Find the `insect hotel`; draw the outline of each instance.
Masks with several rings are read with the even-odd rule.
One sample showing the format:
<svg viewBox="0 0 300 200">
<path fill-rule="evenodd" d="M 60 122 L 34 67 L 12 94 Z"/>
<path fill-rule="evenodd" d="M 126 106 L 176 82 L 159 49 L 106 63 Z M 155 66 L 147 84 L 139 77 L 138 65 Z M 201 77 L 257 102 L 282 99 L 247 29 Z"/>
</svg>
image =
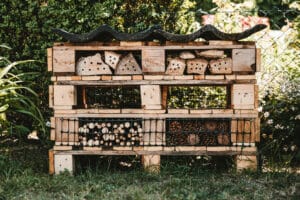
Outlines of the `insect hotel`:
<svg viewBox="0 0 300 200">
<path fill-rule="evenodd" d="M 242 33 L 230 34 L 224 33 L 209 25 L 203 27 L 195 33 L 188 35 L 180 35 L 169 33 L 156 26 L 150 28 L 142 32 L 132 34 L 120 33 L 105 25 L 89 33 L 82 35 L 77 35 L 58 29 L 53 30 L 70 42 L 63 43 L 54 43 L 53 47 L 48 49 L 48 70 L 53 73 L 52 80 L 53 84 L 49 86 L 49 103 L 55 114 L 51 119 L 51 138 L 55 143 L 53 149 L 49 150 L 50 173 L 59 173 L 65 170 L 74 171 L 74 157 L 80 155 L 140 155 L 145 169 L 152 171 L 159 171 L 161 155 L 227 155 L 234 156 L 237 169 L 257 169 L 257 148 L 255 144 L 260 140 L 260 122 L 258 116 L 258 88 L 256 81 L 255 72 L 260 71 L 260 49 L 257 49 L 254 42 L 241 42 L 240 40 L 264 28 L 264 25 L 258 25 Z M 199 38 L 204 38 L 203 42 L 195 41 Z"/>
</svg>

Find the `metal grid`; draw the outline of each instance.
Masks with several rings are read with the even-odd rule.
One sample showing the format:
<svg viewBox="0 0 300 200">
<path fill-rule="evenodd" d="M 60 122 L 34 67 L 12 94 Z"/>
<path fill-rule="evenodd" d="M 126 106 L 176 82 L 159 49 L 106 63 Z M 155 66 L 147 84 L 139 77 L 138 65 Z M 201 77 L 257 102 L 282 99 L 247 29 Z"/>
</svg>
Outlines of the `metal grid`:
<svg viewBox="0 0 300 200">
<path fill-rule="evenodd" d="M 202 109 L 217 108 L 222 109 L 227 108 L 229 104 L 228 101 L 228 90 L 226 86 L 169 86 L 168 93 L 168 108 L 175 108 L 198 109 Z"/>
<path fill-rule="evenodd" d="M 86 108 L 106 108 L 111 109 L 132 108 L 141 108 L 141 102 L 140 87 L 138 86 L 111 86 L 107 87 L 95 86 L 93 87 L 85 87 L 84 90 L 84 99 L 83 103 Z"/>
</svg>

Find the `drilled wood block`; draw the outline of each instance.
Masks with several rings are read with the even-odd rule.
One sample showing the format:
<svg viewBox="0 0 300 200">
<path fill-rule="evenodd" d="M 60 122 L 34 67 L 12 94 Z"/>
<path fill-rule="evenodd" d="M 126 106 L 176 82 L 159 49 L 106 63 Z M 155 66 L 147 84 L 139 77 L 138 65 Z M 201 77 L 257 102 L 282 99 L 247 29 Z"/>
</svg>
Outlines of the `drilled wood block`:
<svg viewBox="0 0 300 200">
<path fill-rule="evenodd" d="M 56 106 L 72 106 L 77 104 L 76 87 L 73 85 L 54 85 L 53 88 L 54 96 L 53 105 Z"/>
<path fill-rule="evenodd" d="M 76 64 L 76 69 L 77 75 L 95 75 L 108 74 L 112 74 L 112 72 L 110 68 L 107 64 L 105 64 L 101 57 L 100 53 L 98 53 L 93 56 L 89 56 L 80 58 Z"/>
<path fill-rule="evenodd" d="M 233 49 L 232 52 L 232 71 L 235 72 L 253 72 L 255 71 L 255 67 L 256 55 L 255 49 Z"/>
<path fill-rule="evenodd" d="M 165 50 L 163 49 L 143 49 L 142 52 L 142 69 L 143 73 L 164 73 L 165 71 Z"/>
<path fill-rule="evenodd" d="M 194 59 L 191 59 L 187 60 L 187 73 L 190 74 L 204 74 L 206 70 L 208 65 L 208 61 L 204 59 L 198 58 Z"/>
<path fill-rule="evenodd" d="M 232 59 L 230 58 L 221 58 L 223 59 L 211 60 L 209 63 L 209 69 L 212 75 L 213 74 L 231 74 L 232 72 Z"/>
<path fill-rule="evenodd" d="M 233 109 L 254 109 L 254 85 L 252 84 L 234 84 L 232 87 L 231 95 L 232 95 L 231 101 Z"/>
<path fill-rule="evenodd" d="M 169 64 L 166 71 L 167 76 L 168 75 L 183 75 L 185 68 L 186 67 L 185 60 L 178 58 L 174 58 L 169 61 Z"/>
<path fill-rule="evenodd" d="M 111 68 L 115 70 L 117 66 L 118 62 L 119 63 L 121 56 L 122 55 L 112 51 L 105 51 L 104 54 L 105 59 L 105 63 L 109 65 Z"/>
<path fill-rule="evenodd" d="M 139 65 L 135 59 L 132 53 L 129 53 L 129 54 L 123 57 L 122 58 L 118 64 L 116 68 L 115 73 L 117 75 L 129 75 L 138 74 L 142 74 L 142 71 Z"/>
<path fill-rule="evenodd" d="M 142 85 L 140 86 L 141 90 L 141 93 L 142 107 L 146 109 L 161 109 L 162 102 L 161 101 L 161 89 L 159 85 Z"/>
<path fill-rule="evenodd" d="M 57 46 L 53 47 L 53 72 L 56 73 L 64 73 L 62 72 L 69 73 L 75 73 L 75 52 L 73 48 L 69 47 L 60 46 Z"/>
</svg>

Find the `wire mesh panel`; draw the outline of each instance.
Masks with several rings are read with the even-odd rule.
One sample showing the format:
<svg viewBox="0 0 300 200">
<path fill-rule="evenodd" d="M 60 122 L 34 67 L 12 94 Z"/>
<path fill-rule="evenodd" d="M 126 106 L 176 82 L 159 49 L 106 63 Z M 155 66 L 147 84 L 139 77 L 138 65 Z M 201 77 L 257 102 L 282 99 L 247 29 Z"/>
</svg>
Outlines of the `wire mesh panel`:
<svg viewBox="0 0 300 200">
<path fill-rule="evenodd" d="M 98 87 L 87 87 L 83 90 L 85 90 L 84 103 L 85 107 L 90 108 L 107 108 L 111 109 L 130 108 L 141 108 L 141 102 L 140 87 L 138 86 L 120 86 L 104 87 L 100 87 L 96 86 Z"/>
<path fill-rule="evenodd" d="M 169 86 L 168 95 L 168 108 L 189 108 L 193 109 L 214 108 L 227 108 L 228 106 L 228 100 L 227 96 L 228 90 L 226 86 Z"/>
<path fill-rule="evenodd" d="M 184 145 L 193 146 L 217 146 L 219 145 L 223 146 L 227 146 L 231 144 L 230 137 L 230 119 L 180 119 L 182 118 L 174 119 L 170 119 L 170 118 L 165 121 L 167 122 L 166 127 L 167 132 L 166 133 L 166 142 L 168 146 L 175 146 L 179 145 L 180 146 Z"/>
</svg>

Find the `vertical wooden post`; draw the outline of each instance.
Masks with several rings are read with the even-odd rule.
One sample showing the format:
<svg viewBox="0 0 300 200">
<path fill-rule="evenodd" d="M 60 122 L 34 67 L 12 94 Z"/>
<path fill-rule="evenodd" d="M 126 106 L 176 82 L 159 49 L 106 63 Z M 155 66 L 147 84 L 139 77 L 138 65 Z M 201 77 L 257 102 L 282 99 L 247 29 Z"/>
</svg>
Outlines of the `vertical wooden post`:
<svg viewBox="0 0 300 200">
<path fill-rule="evenodd" d="M 55 173 L 54 164 L 54 154 L 53 149 L 51 149 L 48 151 L 49 163 L 49 174 L 52 175 Z"/>
<path fill-rule="evenodd" d="M 159 173 L 160 171 L 160 155 L 142 155 L 142 163 L 144 168 L 147 172 L 154 173 Z"/>
</svg>

